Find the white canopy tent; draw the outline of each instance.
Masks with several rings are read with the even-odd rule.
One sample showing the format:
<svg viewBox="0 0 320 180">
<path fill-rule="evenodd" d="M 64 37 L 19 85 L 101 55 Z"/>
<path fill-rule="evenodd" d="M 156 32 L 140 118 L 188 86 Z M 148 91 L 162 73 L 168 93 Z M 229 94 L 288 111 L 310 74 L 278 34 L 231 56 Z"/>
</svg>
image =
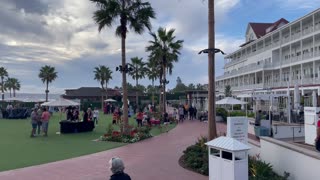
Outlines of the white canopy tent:
<svg viewBox="0 0 320 180">
<path fill-rule="evenodd" d="M 59 98 L 59 99 L 52 101 L 46 102 L 41 104 L 41 106 L 45 106 L 58 107 L 75 106 L 79 106 L 80 104 L 80 103 L 72 101 L 72 100 L 65 99 L 63 98 Z"/>
<path fill-rule="evenodd" d="M 23 99 L 22 98 L 14 97 L 9 97 L 11 98 L 6 98 L 5 101 L 8 102 L 17 101 L 21 101 L 22 103 Z"/>
<path fill-rule="evenodd" d="M 109 98 L 111 99 L 103 100 L 106 102 L 118 102 L 116 100 Z"/>
<path fill-rule="evenodd" d="M 217 103 L 215 104 L 220 105 L 231 105 L 232 107 L 232 111 L 233 109 L 233 105 L 242 105 L 247 104 L 247 102 L 241 101 L 237 99 L 235 99 L 231 97 L 227 97 L 223 99 L 215 102 Z M 246 117 L 247 115 L 247 107 L 245 108 L 246 110 Z"/>
</svg>

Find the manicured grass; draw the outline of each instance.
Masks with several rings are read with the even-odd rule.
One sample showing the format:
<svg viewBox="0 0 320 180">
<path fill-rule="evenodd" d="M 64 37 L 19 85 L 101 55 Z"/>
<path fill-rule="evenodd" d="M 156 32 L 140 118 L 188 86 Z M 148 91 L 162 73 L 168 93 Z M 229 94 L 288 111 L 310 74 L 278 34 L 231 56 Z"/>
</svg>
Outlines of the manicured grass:
<svg viewBox="0 0 320 180">
<path fill-rule="evenodd" d="M 55 113 L 51 119 L 49 126 L 48 137 L 39 136 L 34 138 L 30 138 L 31 126 L 30 119 L 24 120 L 12 120 L 0 119 L 0 171 L 8 170 L 46 163 L 70 158 L 107 150 L 125 145 L 127 143 L 105 142 L 96 142 L 92 140 L 97 139 L 106 132 L 106 128 L 111 121 L 111 116 L 100 114 L 99 126 L 96 126 L 93 132 L 73 134 L 55 134 L 60 131 L 59 121 L 60 117 L 60 113 Z M 166 131 L 154 127 L 151 132 L 154 136 Z M 136 125 L 135 121 L 131 117 L 130 124 L 132 125 Z M 171 130 L 175 125 L 170 125 Z"/>
</svg>

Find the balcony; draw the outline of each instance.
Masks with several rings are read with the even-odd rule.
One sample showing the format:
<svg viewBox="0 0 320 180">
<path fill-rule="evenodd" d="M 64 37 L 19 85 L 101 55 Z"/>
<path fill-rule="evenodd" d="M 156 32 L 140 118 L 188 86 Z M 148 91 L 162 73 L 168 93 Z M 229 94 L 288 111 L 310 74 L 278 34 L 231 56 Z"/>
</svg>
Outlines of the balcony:
<svg viewBox="0 0 320 180">
<path fill-rule="evenodd" d="M 313 30 L 312 26 L 310 26 L 302 30 L 304 36 L 309 34 L 313 32 Z"/>
</svg>

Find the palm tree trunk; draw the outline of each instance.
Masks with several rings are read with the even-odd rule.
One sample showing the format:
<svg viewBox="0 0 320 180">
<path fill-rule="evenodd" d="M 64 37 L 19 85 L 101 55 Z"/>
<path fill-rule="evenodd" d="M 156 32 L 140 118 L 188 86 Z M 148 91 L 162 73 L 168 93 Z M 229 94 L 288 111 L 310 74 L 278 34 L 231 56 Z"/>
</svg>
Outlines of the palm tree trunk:
<svg viewBox="0 0 320 180">
<path fill-rule="evenodd" d="M 106 95 L 105 94 L 107 100 L 108 98 L 108 92 L 107 85 L 106 83 L 106 87 L 105 91 Z"/>
<path fill-rule="evenodd" d="M 166 67 L 164 64 L 163 69 L 163 113 L 167 112 L 166 111 Z"/>
<path fill-rule="evenodd" d="M 4 86 L 3 77 L 1 77 L 1 87 L 2 97 L 2 101 L 4 101 Z"/>
<path fill-rule="evenodd" d="M 138 79 L 136 76 L 136 101 L 137 107 L 139 110 L 139 104 L 138 91 Z"/>
<path fill-rule="evenodd" d="M 46 96 L 46 102 L 48 102 L 48 92 L 49 94 L 48 86 L 49 82 L 47 80 L 46 83 L 46 92 L 45 90 Z"/>
<path fill-rule="evenodd" d="M 126 73 L 124 70 L 122 73 L 122 78 L 123 96 L 123 118 L 124 126 L 127 127 L 128 125 L 128 97 L 126 77 Z M 126 65 L 126 51 L 125 46 L 126 44 L 125 40 L 125 36 L 122 36 L 121 41 L 122 59 L 122 67 L 125 67 Z"/>
<path fill-rule="evenodd" d="M 103 112 L 104 97 L 104 89 L 102 86 L 101 95 L 101 108 Z"/>
<path fill-rule="evenodd" d="M 13 89 L 9 88 L 10 95 L 10 99 L 12 96 L 12 90 Z"/>
<path fill-rule="evenodd" d="M 217 137 L 216 128 L 216 124 L 215 119 L 216 115 L 215 102 L 215 53 L 213 52 L 209 52 L 208 55 L 208 74 L 209 78 L 208 87 L 209 85 L 208 92 L 208 141 L 209 141 Z M 208 0 L 208 43 L 209 49 L 214 49 L 215 47 L 215 27 L 214 6 L 214 0 Z"/>
<path fill-rule="evenodd" d="M 153 86 L 152 93 L 152 105 L 154 105 L 154 91 L 155 89 L 154 84 L 154 80 L 152 80 L 152 88 Z"/>
<path fill-rule="evenodd" d="M 16 90 L 17 89 L 13 88 L 13 97 L 16 97 Z"/>
</svg>

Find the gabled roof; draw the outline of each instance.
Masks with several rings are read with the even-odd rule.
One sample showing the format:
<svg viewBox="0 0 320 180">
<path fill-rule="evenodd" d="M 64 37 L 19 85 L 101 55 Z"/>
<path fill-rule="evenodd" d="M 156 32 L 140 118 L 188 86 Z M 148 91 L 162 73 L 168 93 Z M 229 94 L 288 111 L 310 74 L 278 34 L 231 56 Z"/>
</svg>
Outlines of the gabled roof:
<svg viewBox="0 0 320 180">
<path fill-rule="evenodd" d="M 257 38 L 259 38 L 267 34 L 268 33 L 273 31 L 277 29 L 280 24 L 282 23 L 286 24 L 290 22 L 283 18 L 282 18 L 277 21 L 273 23 L 249 23 L 249 25 L 253 30 Z"/>
<path fill-rule="evenodd" d="M 222 136 L 206 143 L 207 146 L 216 148 L 225 150 L 234 151 L 239 151 L 248 150 L 252 148 L 245 144 L 244 144 L 233 138 Z"/>
<path fill-rule="evenodd" d="M 273 23 L 249 23 L 249 24 L 253 30 L 257 38 L 259 38 L 265 35 L 266 33 L 266 29 L 273 25 Z"/>
</svg>

